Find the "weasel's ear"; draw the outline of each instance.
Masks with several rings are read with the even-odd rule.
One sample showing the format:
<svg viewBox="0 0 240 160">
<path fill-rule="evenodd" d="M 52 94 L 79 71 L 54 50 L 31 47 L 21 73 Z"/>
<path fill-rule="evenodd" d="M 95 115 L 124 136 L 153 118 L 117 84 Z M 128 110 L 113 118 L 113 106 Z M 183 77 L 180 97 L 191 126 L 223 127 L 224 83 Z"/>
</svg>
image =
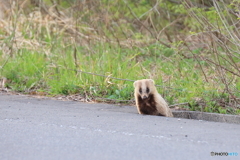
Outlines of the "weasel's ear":
<svg viewBox="0 0 240 160">
<path fill-rule="evenodd" d="M 135 81 L 133 84 L 133 85 L 135 88 L 138 81 Z"/>
<path fill-rule="evenodd" d="M 153 84 L 155 84 L 154 80 L 150 79 L 148 80 Z"/>
</svg>

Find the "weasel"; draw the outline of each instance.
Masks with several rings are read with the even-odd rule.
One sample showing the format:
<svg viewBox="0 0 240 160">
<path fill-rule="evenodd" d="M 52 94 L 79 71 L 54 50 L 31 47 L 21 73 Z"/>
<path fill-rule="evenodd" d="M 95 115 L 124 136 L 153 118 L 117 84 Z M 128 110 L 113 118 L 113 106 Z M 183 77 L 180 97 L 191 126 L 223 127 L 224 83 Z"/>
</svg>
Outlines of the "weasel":
<svg viewBox="0 0 240 160">
<path fill-rule="evenodd" d="M 162 97 L 157 91 L 156 87 L 154 85 L 154 81 L 151 79 L 141 79 L 143 80 L 138 80 L 133 83 L 135 89 L 135 93 L 134 93 L 136 104 L 138 111 L 139 114 L 156 115 L 160 116 L 173 117 L 173 115 L 165 100 Z"/>
</svg>

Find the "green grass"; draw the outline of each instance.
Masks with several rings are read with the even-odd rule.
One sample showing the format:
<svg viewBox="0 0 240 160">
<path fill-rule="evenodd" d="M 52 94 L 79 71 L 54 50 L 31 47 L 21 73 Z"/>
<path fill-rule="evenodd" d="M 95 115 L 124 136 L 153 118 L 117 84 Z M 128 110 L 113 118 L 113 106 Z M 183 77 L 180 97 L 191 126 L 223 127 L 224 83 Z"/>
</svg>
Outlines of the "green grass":
<svg viewBox="0 0 240 160">
<path fill-rule="evenodd" d="M 170 104 L 183 103 L 187 102 L 191 105 L 180 106 L 190 110 L 198 110 L 207 112 L 230 113 L 235 114 L 239 113 L 239 109 L 231 110 L 220 105 L 217 100 L 221 99 L 227 101 L 229 95 L 222 92 L 224 85 L 216 84 L 217 78 L 211 80 L 207 83 L 204 78 L 203 74 L 197 62 L 191 59 L 183 59 L 172 50 L 165 48 L 159 44 L 154 44 L 154 46 L 133 49 L 123 48 L 105 43 L 96 45 L 92 48 L 91 52 L 86 52 L 81 46 L 77 47 L 76 60 L 74 57 L 74 46 L 66 44 L 60 46 L 61 40 L 59 40 L 55 48 L 53 47 L 51 54 L 47 55 L 39 51 L 34 51 L 26 49 L 21 49 L 14 57 L 10 58 L 6 64 L 1 70 L 1 76 L 10 80 L 7 86 L 16 91 L 27 93 L 34 91 L 46 92 L 50 95 L 55 95 L 62 94 L 66 95 L 73 94 L 90 95 L 93 99 L 99 97 L 120 100 L 129 100 L 133 99 L 133 88 L 132 81 L 118 80 L 74 71 L 75 69 L 107 76 L 125 79 L 134 80 L 146 78 L 153 78 L 158 86 L 159 93 L 163 95 Z M 217 74 L 206 64 L 204 68 L 209 77 Z M 1 65 L 5 62 L 6 58 L 1 58 Z"/>
<path fill-rule="evenodd" d="M 184 103 L 184 105 L 178 106 L 183 109 L 232 114 L 240 114 L 239 103 L 240 91 L 239 69 L 240 60 L 238 52 L 239 46 L 228 43 L 219 43 L 216 39 L 210 40 L 206 33 L 213 33 L 205 28 L 205 20 L 201 23 L 191 18 L 193 13 L 176 4 L 160 2 L 159 10 L 170 8 L 160 14 L 154 10 L 149 11 L 155 4 L 146 1 L 125 3 L 122 1 L 98 3 L 88 4 L 94 8 L 79 5 L 78 11 L 68 6 L 75 6 L 73 1 L 58 6 L 64 16 L 56 18 L 42 14 L 35 10 L 30 14 L 17 9 L 12 9 L 13 18 L 1 24 L 0 32 L 1 36 L 0 55 L 0 78 L 7 77 L 7 87 L 17 92 L 38 94 L 45 93 L 49 96 L 78 94 L 92 99 L 101 98 L 120 100 L 133 100 L 133 80 L 149 78 L 154 79 L 159 93 L 167 100 L 170 105 Z M 178 25 L 174 23 L 175 13 L 182 14 L 184 24 L 187 28 L 180 30 Z M 227 38 L 232 37 L 224 33 L 235 34 L 234 30 L 227 26 L 227 30 L 215 26 L 214 31 L 218 28 L 220 33 Z M 202 18 L 201 10 L 197 10 L 198 20 Z M 208 22 L 214 25 L 216 20 L 213 16 Z M 51 5 L 52 1 L 44 1 L 47 5 Z M 239 39 L 230 39 L 237 44 Z M 205 45 L 205 38 L 209 41 L 209 45 Z M 87 73 L 99 74 L 104 76 L 91 75 Z M 114 77 L 127 80 L 119 80 L 109 77 Z M 190 37 L 190 41 L 185 41 L 186 37 Z M 78 73 L 74 70 L 84 71 Z M 213 62 L 208 62 L 204 57 Z M 166 18 L 170 14 L 171 19 Z M 135 16 L 140 17 L 137 21 Z M 163 45 L 165 41 L 167 45 Z"/>
</svg>

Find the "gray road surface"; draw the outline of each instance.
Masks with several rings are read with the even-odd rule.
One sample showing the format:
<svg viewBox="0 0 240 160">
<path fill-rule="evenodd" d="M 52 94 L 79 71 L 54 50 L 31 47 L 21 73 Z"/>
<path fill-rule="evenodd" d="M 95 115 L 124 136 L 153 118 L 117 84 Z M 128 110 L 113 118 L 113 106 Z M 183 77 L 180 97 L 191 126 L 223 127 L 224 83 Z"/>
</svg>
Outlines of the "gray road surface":
<svg viewBox="0 0 240 160">
<path fill-rule="evenodd" d="M 229 159 L 240 159 L 240 125 L 184 119 L 149 116 L 138 115 L 136 108 L 129 106 L 119 106 L 104 104 L 92 104 L 68 101 L 59 101 L 47 99 L 37 99 L 26 96 L 6 95 L 0 93 L 0 160 L 39 160 L 101 160 L 170 160 L 177 159 L 188 160 Z M 237 153 L 237 156 L 211 156 L 209 152 L 220 152 Z"/>
</svg>

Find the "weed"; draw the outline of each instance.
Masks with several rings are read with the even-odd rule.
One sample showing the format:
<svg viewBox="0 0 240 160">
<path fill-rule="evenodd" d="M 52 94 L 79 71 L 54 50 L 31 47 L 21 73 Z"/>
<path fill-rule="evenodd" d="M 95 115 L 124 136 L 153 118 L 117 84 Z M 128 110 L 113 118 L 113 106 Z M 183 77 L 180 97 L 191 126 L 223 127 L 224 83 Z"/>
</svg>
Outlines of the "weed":
<svg viewBox="0 0 240 160">
<path fill-rule="evenodd" d="M 180 107 L 185 109 L 211 112 L 239 114 L 239 99 L 240 95 L 239 66 L 240 61 L 238 39 L 233 35 L 238 34 L 234 19 L 228 13 L 222 12 L 217 7 L 212 7 L 205 13 L 202 8 L 191 7 L 188 2 L 177 5 L 169 2 L 165 3 L 159 2 L 155 3 L 148 1 L 130 2 L 118 1 L 92 1 L 88 4 L 79 1 L 59 2 L 54 5 L 55 11 L 50 6 L 47 14 L 41 12 L 43 8 L 47 9 L 52 1 L 45 1 L 40 4 L 44 7 L 25 14 L 21 8 L 17 9 L 12 8 L 12 18 L 1 22 L 0 35 L 5 38 L 1 40 L 0 63 L 0 76 L 8 79 L 7 87 L 13 90 L 29 93 L 33 91 L 46 92 L 50 95 L 65 94 L 63 95 L 80 94 L 94 99 L 98 97 L 120 100 L 133 100 L 133 80 L 148 78 L 154 79 L 158 88 L 159 93 L 167 100 L 169 104 L 189 103 Z M 229 22 L 220 18 L 224 15 L 229 18 Z M 129 80 L 118 80 L 110 77 Z M 226 7 L 227 3 L 220 6 Z"/>
</svg>

